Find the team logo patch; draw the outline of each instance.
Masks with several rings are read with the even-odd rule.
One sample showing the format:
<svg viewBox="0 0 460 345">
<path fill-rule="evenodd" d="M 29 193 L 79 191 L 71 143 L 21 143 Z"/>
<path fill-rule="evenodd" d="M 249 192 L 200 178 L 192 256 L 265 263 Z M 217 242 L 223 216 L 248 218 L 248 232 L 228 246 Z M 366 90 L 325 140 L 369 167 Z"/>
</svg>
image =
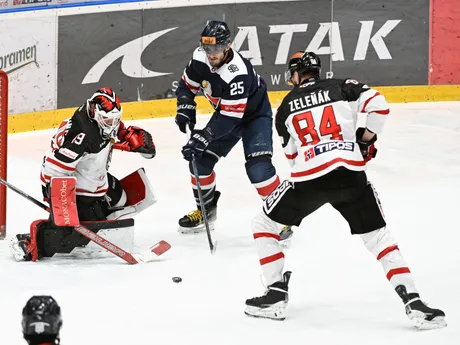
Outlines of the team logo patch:
<svg viewBox="0 0 460 345">
<path fill-rule="evenodd" d="M 292 183 L 287 180 L 285 180 L 264 200 L 263 206 L 265 213 L 269 214 L 271 212 L 281 199 L 284 194 L 291 188 L 293 188 Z"/>
<path fill-rule="evenodd" d="M 220 97 L 213 97 L 212 94 L 212 86 L 210 82 L 206 80 L 203 80 L 201 83 L 201 89 L 203 94 L 208 100 L 210 102 L 214 109 L 217 109 L 218 106 L 220 101 Z"/>
<path fill-rule="evenodd" d="M 234 73 L 240 70 L 238 68 L 236 65 L 232 64 L 228 66 L 228 70 L 232 73 Z"/>
</svg>

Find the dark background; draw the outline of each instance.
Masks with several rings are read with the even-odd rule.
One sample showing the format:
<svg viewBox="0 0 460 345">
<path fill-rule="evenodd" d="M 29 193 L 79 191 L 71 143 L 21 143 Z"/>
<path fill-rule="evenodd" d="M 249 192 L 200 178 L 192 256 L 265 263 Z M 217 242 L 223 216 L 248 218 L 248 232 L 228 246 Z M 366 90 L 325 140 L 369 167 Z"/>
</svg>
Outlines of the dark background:
<svg viewBox="0 0 460 345">
<path fill-rule="evenodd" d="M 208 19 L 225 20 L 231 28 L 233 38 L 241 26 L 256 26 L 262 58 L 262 65 L 255 65 L 255 70 L 266 79 L 270 91 L 289 89 L 284 83 L 285 65 L 274 65 L 281 34 L 269 34 L 269 25 L 309 24 L 307 31 L 293 35 L 288 56 L 306 48 L 322 23 L 329 23 L 331 19 L 331 5 L 323 0 L 309 0 L 288 2 L 248 3 L 113 12 L 59 17 L 58 60 L 58 108 L 72 107 L 80 104 L 100 87 L 106 86 L 118 91 L 124 102 L 174 97 L 173 81 L 178 81 L 195 48 L 199 45 L 200 34 Z M 377 1 L 342 0 L 334 2 L 334 23 L 338 21 L 345 61 L 333 61 L 334 78 L 351 77 L 374 86 L 395 85 L 426 85 L 428 81 L 429 0 L 417 0 L 415 5 L 395 0 Z M 99 60 L 112 51 L 135 39 L 155 32 L 174 27 L 176 28 L 155 40 L 143 49 L 141 61 L 146 68 L 159 72 L 173 72 L 169 75 L 146 78 L 137 78 L 127 77 L 121 70 L 121 57 L 110 65 L 97 83 L 83 85 L 82 81 L 88 72 Z M 393 59 L 380 60 L 370 41 L 365 61 L 353 61 L 361 26 L 360 21 L 374 21 L 371 38 L 387 20 L 402 20 L 383 40 Z M 321 55 L 324 76 L 329 69 L 330 60 L 328 55 Z M 271 75 L 281 75 L 280 85 L 272 85 Z M 320 46 L 329 46 L 328 35 Z M 247 40 L 240 49 L 247 50 Z"/>
</svg>

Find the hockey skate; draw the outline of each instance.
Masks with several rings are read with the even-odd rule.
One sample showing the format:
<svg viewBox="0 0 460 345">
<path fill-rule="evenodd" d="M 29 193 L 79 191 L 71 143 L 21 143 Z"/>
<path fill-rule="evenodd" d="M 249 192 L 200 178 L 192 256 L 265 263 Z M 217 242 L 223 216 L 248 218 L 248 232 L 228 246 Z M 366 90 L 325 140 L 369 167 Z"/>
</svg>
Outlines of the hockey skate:
<svg viewBox="0 0 460 345">
<path fill-rule="evenodd" d="M 291 225 L 287 225 L 281 230 L 280 235 L 280 244 L 285 247 L 289 247 L 292 239 L 293 233 L 292 227 Z"/>
<path fill-rule="evenodd" d="M 10 240 L 9 247 L 11 252 L 13 256 L 16 261 L 32 261 L 32 254 L 30 250 L 31 239 L 29 234 L 18 234 Z"/>
<path fill-rule="evenodd" d="M 266 318 L 280 321 L 285 320 L 285 316 L 284 312 L 287 306 L 288 300 L 288 285 L 292 271 L 288 271 L 283 274 L 283 279 L 267 287 L 266 293 L 262 296 L 253 298 L 246 300 L 246 307 L 245 314 L 252 317 L 261 318 Z"/>
<path fill-rule="evenodd" d="M 179 221 L 179 227 L 178 231 L 183 234 L 198 233 L 206 231 L 205 225 L 203 221 L 203 216 L 200 208 L 189 213 L 183 217 Z M 206 206 L 206 214 L 209 224 L 210 231 L 214 230 L 214 224 L 216 220 L 217 216 L 217 202 L 220 196 L 220 192 L 215 190 L 214 198 L 212 202 Z"/>
<path fill-rule="evenodd" d="M 395 289 L 398 294 L 402 300 L 405 306 L 406 313 L 410 320 L 414 321 L 414 325 L 417 329 L 424 330 L 434 329 L 441 328 L 447 326 L 445 319 L 445 313 L 441 310 L 437 309 L 433 309 L 429 307 L 423 302 L 422 302 L 418 293 L 412 293 L 408 294 L 405 286 L 399 284 Z"/>
</svg>

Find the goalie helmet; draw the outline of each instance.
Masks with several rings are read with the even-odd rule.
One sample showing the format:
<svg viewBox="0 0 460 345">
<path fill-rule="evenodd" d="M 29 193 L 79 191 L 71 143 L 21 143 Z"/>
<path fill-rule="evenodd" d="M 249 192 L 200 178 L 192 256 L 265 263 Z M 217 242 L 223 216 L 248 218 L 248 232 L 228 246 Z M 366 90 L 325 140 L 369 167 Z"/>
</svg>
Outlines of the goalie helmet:
<svg viewBox="0 0 460 345">
<path fill-rule="evenodd" d="M 36 344 L 46 342 L 55 342 L 58 338 L 62 322 L 61 311 L 59 306 L 52 296 L 33 296 L 28 301 L 22 311 L 22 323 L 23 335 L 29 344 Z"/>
<path fill-rule="evenodd" d="M 231 40 L 231 34 L 230 30 L 228 26 L 225 22 L 221 21 L 209 21 L 205 27 L 202 32 L 200 44 L 203 49 L 209 54 L 226 51 L 227 47 Z"/>
<path fill-rule="evenodd" d="M 101 130 L 102 136 L 107 138 L 110 137 L 115 137 L 117 134 L 121 119 L 122 114 L 122 110 L 119 98 L 111 88 L 100 88 L 87 101 L 87 110 L 88 116 L 96 122 Z"/>
<path fill-rule="evenodd" d="M 316 54 L 312 52 L 308 52 L 298 51 L 291 57 L 288 63 L 287 69 L 285 73 L 285 82 L 289 85 L 293 85 L 292 78 L 294 72 L 298 72 L 300 77 L 308 73 L 314 74 L 317 79 L 319 79 L 321 70 L 321 63 L 320 58 Z"/>
</svg>

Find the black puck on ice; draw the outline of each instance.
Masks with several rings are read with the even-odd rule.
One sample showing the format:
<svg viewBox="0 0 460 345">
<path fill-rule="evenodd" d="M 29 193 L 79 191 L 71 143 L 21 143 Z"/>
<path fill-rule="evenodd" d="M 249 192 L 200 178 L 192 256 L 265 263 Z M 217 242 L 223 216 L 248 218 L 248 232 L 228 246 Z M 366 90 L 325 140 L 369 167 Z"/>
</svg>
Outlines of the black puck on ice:
<svg viewBox="0 0 460 345">
<path fill-rule="evenodd" d="M 172 280 L 173 282 L 178 283 L 182 282 L 182 278 L 180 277 L 173 277 Z"/>
</svg>

